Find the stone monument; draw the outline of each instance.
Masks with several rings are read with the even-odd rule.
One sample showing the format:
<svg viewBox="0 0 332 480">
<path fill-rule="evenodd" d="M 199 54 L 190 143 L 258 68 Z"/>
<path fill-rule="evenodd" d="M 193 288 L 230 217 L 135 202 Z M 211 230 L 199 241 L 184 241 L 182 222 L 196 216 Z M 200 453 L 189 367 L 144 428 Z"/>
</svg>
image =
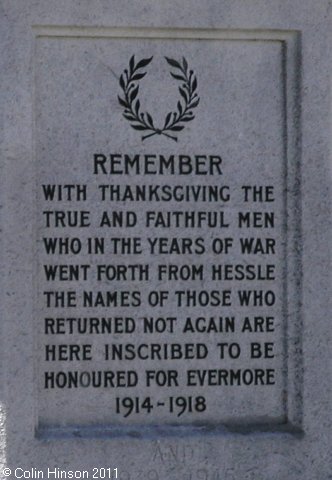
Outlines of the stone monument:
<svg viewBox="0 0 332 480">
<path fill-rule="evenodd" d="M 138 480 L 208 480 L 331 479 L 331 413 L 329 213 L 330 156 L 331 6 L 327 0 L 190 2 L 44 1 L 1 1 L 2 133 L 1 198 L 2 212 L 1 365 L 1 478 L 78 478 Z"/>
</svg>

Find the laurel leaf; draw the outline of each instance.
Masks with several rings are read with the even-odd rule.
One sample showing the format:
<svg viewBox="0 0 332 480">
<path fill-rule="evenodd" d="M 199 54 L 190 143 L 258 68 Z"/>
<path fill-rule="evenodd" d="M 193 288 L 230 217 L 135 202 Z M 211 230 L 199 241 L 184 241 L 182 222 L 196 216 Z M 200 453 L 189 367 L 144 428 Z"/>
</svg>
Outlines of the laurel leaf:
<svg viewBox="0 0 332 480">
<path fill-rule="evenodd" d="M 180 69 L 182 72 L 182 68 L 180 64 L 175 60 L 165 56 L 165 58 L 168 63 L 169 64 L 174 67 Z"/>
<path fill-rule="evenodd" d="M 197 88 L 197 79 L 195 76 L 192 83 L 192 92 L 196 92 L 195 91 Z"/>
<path fill-rule="evenodd" d="M 141 60 L 142 61 L 139 61 L 135 68 L 135 71 L 146 66 L 152 61 L 153 57 L 152 55 L 150 58 L 146 58 Z"/>
<path fill-rule="evenodd" d="M 133 114 L 129 114 L 123 113 L 123 116 L 127 119 L 131 121 L 136 121 L 136 118 Z"/>
<path fill-rule="evenodd" d="M 149 129 L 142 125 L 131 125 L 133 129 L 134 128 L 136 130 L 142 130 L 140 131 L 144 130 L 148 130 Z"/>
<path fill-rule="evenodd" d="M 148 122 L 148 125 L 152 127 L 153 129 L 154 127 L 153 120 L 151 115 L 147 112 L 146 114 Z"/>
<path fill-rule="evenodd" d="M 119 83 L 122 89 L 125 90 L 125 82 L 123 76 L 124 75 L 121 75 L 119 81 Z"/>
<path fill-rule="evenodd" d="M 139 86 L 138 85 L 134 88 L 133 88 L 130 94 L 130 103 L 132 103 L 135 99 L 137 96 L 139 90 Z"/>
<path fill-rule="evenodd" d="M 173 112 L 171 112 L 167 114 L 165 121 L 164 128 L 166 128 L 169 124 L 171 119 L 172 113 Z"/>
<path fill-rule="evenodd" d="M 135 111 L 138 116 L 139 113 L 140 106 L 140 102 L 139 98 L 136 102 L 135 109 Z"/>
<path fill-rule="evenodd" d="M 184 126 L 177 125 L 179 126 L 174 126 L 169 129 L 169 130 L 174 131 L 180 131 L 184 129 Z"/>
<path fill-rule="evenodd" d="M 125 108 L 128 108 L 128 105 L 124 99 L 123 99 L 119 96 L 118 95 L 118 100 L 121 106 Z"/>
<path fill-rule="evenodd" d="M 199 98 L 188 106 L 190 107 L 188 108 L 193 108 L 197 107 L 200 101 L 200 98 Z"/>
<path fill-rule="evenodd" d="M 179 80 L 183 81 L 185 82 L 186 80 L 183 76 L 175 74 L 171 72 L 170 71 L 171 76 L 176 79 Z"/>
<path fill-rule="evenodd" d="M 130 73 L 131 75 L 134 71 L 135 69 L 135 56 L 134 55 L 130 58 L 129 65 L 130 69 Z"/>
<path fill-rule="evenodd" d="M 194 119 L 196 117 L 192 116 L 185 116 L 181 118 L 181 122 L 184 121 L 184 122 L 188 122 Z"/>
<path fill-rule="evenodd" d="M 181 87 L 179 87 L 179 91 L 181 95 L 184 99 L 187 104 L 188 101 L 188 95 L 186 91 Z"/>
<path fill-rule="evenodd" d="M 185 57 L 182 58 L 183 64 L 183 68 L 186 73 L 188 69 L 188 64 L 185 58 Z"/>
<path fill-rule="evenodd" d="M 139 73 L 134 75 L 131 80 L 133 81 L 135 80 L 139 80 L 143 78 L 146 74 L 146 72 L 144 73 Z"/>
<path fill-rule="evenodd" d="M 182 111 L 182 106 L 180 102 L 181 101 L 178 101 L 177 106 L 178 110 L 181 116 L 183 109 Z"/>
</svg>

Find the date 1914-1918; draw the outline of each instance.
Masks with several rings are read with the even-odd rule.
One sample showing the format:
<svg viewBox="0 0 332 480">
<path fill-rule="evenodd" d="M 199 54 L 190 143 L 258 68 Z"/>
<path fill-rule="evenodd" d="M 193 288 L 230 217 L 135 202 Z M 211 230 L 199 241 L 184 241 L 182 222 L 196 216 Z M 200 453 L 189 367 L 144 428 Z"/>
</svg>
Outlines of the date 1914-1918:
<svg viewBox="0 0 332 480">
<path fill-rule="evenodd" d="M 207 409 L 205 397 L 201 396 L 179 396 L 175 397 L 171 396 L 164 400 L 155 402 L 149 397 L 142 398 L 138 397 L 122 397 L 124 398 L 116 397 L 115 400 L 115 410 L 117 414 L 123 415 L 123 417 L 127 417 L 133 414 L 145 413 L 149 414 L 155 408 L 159 409 L 166 408 L 168 412 L 179 417 L 186 413 L 199 412 L 203 412 Z"/>
</svg>

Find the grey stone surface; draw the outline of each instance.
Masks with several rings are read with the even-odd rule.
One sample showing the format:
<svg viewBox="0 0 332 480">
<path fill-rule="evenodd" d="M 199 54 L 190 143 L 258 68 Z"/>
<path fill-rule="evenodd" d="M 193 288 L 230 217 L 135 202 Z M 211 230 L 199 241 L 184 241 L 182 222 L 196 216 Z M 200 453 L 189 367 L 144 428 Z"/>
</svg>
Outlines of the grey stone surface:
<svg viewBox="0 0 332 480">
<path fill-rule="evenodd" d="M 2 118 L 1 127 L 1 371 L 0 478 L 49 478 L 70 477 L 70 472 L 88 472 L 88 478 L 117 478 L 128 480 L 320 479 L 331 479 L 330 244 L 330 164 L 331 4 L 326 1 L 176 2 L 40 1 L 0 1 L 1 26 Z M 141 344 L 200 345 L 207 358 L 170 359 L 166 358 L 107 360 L 104 345 L 129 344 L 135 352 Z M 108 186 L 103 200 L 100 185 L 117 185 L 119 192 L 134 185 L 185 187 L 192 197 L 183 202 L 110 199 Z M 84 387 L 84 380 L 73 389 L 61 384 L 70 372 L 133 372 L 138 385 L 100 388 Z M 57 318 L 133 318 L 135 332 L 81 334 Z M 259 368 L 265 385 L 225 385 L 188 386 L 188 370 L 226 375 L 239 370 L 249 376 Z M 182 130 L 162 128 L 168 111 L 182 115 L 186 102 L 178 89 L 182 82 L 169 74 L 181 72 L 163 57 L 175 59 L 194 73 L 183 83 L 201 99 L 198 105 L 188 108 L 195 118 L 176 123 Z M 119 79 L 134 54 L 136 62 L 154 56 L 142 69 L 147 75 L 134 80 L 139 89 L 129 118 L 117 98 L 123 94 Z M 181 224 L 156 225 L 155 212 L 163 219 L 172 211 L 219 214 L 219 226 Z M 186 318 L 235 318 L 235 332 L 182 332 Z M 212 278 L 212 269 L 226 264 L 263 272 L 271 265 L 269 280 L 238 279 L 234 278 Z M 144 265 L 149 272 L 147 278 L 98 278 L 98 265 Z M 179 302 L 179 290 L 231 292 L 219 305 Z M 47 200 L 42 185 L 85 185 L 87 198 Z M 159 265 L 202 267 L 195 279 L 176 279 L 158 275 Z M 88 227 L 54 224 L 55 211 L 87 211 Z M 48 253 L 45 240 L 62 237 L 83 245 L 78 253 Z M 220 186 L 230 195 L 217 202 L 192 199 L 194 188 Z M 245 317 L 273 317 L 271 332 L 242 332 Z M 121 211 L 138 221 L 132 226 L 102 225 L 103 212 Z M 174 318 L 173 327 L 153 334 L 144 331 L 144 317 Z M 264 305 L 240 305 L 239 290 L 271 292 Z M 66 268 L 56 280 L 46 279 L 51 265 L 90 265 L 70 280 Z M 114 250 L 113 238 L 138 237 L 143 251 Z M 170 387 L 147 383 L 147 371 L 173 371 Z M 155 123 L 137 131 L 132 127 L 139 97 L 141 112 L 150 112 Z M 259 238 L 269 247 L 254 254 L 241 251 L 241 238 Z M 201 237 L 197 253 L 170 251 L 170 238 L 175 244 Z M 237 358 L 220 355 L 218 342 L 235 343 L 241 351 Z M 90 253 L 88 238 L 104 237 L 105 253 Z M 216 238 L 231 238 L 229 251 L 216 254 L 212 247 Z M 152 291 L 167 291 L 165 305 L 152 306 L 148 299 Z M 265 198 L 247 198 L 243 186 L 263 187 Z M 251 343 L 268 344 L 266 358 L 254 358 Z M 123 301 L 105 303 L 106 292 L 130 292 Z M 139 155 L 139 172 L 129 166 L 126 174 L 125 157 Z M 175 170 L 153 171 L 173 154 Z M 151 247 L 151 238 L 168 238 L 158 255 Z M 73 306 L 58 295 L 74 291 Z M 149 413 L 141 402 L 148 396 L 154 406 Z M 250 212 L 251 225 L 240 219 L 240 213 Z M 88 294 L 91 290 L 95 305 L 89 307 Z M 185 173 L 188 162 L 197 172 Z M 84 358 L 81 345 L 87 345 Z"/>
</svg>

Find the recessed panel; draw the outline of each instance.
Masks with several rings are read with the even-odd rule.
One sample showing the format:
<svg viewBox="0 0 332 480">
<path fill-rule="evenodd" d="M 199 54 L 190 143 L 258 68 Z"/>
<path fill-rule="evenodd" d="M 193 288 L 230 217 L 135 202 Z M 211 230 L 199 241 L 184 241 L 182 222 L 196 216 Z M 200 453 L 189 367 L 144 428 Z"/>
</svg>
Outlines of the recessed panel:
<svg viewBox="0 0 332 480">
<path fill-rule="evenodd" d="M 285 72 L 282 41 L 241 39 L 73 37 L 40 36 L 36 43 L 36 119 L 37 205 L 35 326 L 38 345 L 36 379 L 38 394 L 38 422 L 40 427 L 126 427 L 161 426 L 272 425 L 286 422 L 287 379 L 286 342 L 286 191 L 287 185 Z"/>
</svg>

